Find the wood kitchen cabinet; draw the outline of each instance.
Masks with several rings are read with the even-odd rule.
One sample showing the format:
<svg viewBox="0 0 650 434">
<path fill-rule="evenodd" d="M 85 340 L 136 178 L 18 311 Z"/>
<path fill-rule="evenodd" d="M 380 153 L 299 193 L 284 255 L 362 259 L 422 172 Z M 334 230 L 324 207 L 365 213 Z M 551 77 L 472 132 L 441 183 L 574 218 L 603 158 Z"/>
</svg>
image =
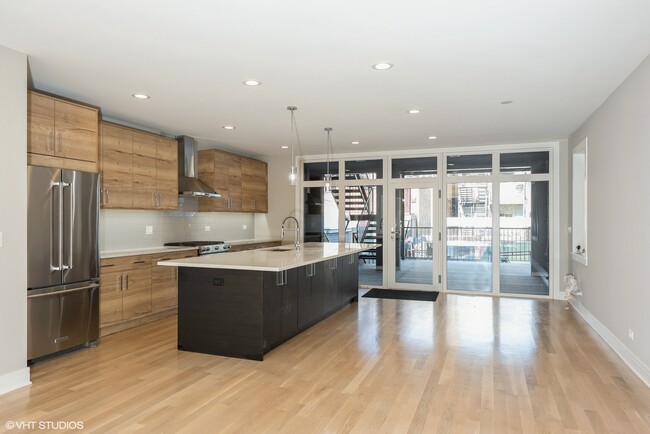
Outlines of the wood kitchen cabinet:
<svg viewBox="0 0 650 434">
<path fill-rule="evenodd" d="M 242 158 L 242 211 L 247 212 L 260 212 L 264 213 L 268 212 L 268 182 L 267 163 L 249 158 Z"/>
<path fill-rule="evenodd" d="M 100 277 L 101 281 L 100 294 L 100 328 L 118 322 L 131 320 L 151 313 L 151 264 L 146 256 L 130 256 L 110 259 L 102 259 L 100 263 Z"/>
<path fill-rule="evenodd" d="M 221 194 L 221 198 L 199 198 L 199 211 L 261 212 L 268 212 L 268 184 L 267 163 L 219 150 L 204 150 L 199 152 L 199 179 Z"/>
<path fill-rule="evenodd" d="M 198 175 L 200 180 L 204 182 L 220 194 L 222 197 L 214 198 L 199 198 L 199 211 L 227 211 L 240 212 L 242 203 L 242 157 L 238 155 L 216 150 L 206 150 L 198 152 Z"/>
<path fill-rule="evenodd" d="M 98 172 L 98 124 L 98 109 L 35 92 L 28 91 L 28 164 L 86 171 L 91 172 Z"/>
<path fill-rule="evenodd" d="M 178 196 L 177 145 L 174 139 L 164 137 L 113 124 L 101 122 L 102 207 L 122 209 L 178 209 Z"/>
<path fill-rule="evenodd" d="M 178 267 L 157 266 L 157 261 L 181 259 L 197 256 L 196 251 L 184 251 L 165 254 L 152 255 L 151 259 L 152 279 L 152 313 L 157 313 L 172 309 L 176 309 L 178 305 Z"/>
<path fill-rule="evenodd" d="M 171 251 L 166 253 L 142 255 L 102 259 L 100 265 L 100 327 L 102 336 L 137 326 L 158 319 L 175 314 L 178 306 L 178 271 L 176 267 L 165 267 L 157 265 L 157 261 L 179 259 L 197 256 L 196 250 L 185 251 Z"/>
</svg>

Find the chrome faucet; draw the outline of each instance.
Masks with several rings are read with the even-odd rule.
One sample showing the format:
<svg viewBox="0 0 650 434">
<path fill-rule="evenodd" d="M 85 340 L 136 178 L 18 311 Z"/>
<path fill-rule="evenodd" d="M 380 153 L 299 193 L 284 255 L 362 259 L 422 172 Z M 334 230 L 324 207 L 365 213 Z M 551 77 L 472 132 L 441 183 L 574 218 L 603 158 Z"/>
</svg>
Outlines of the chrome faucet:
<svg viewBox="0 0 650 434">
<path fill-rule="evenodd" d="M 296 250 L 300 250 L 300 243 L 299 239 L 300 233 L 300 228 L 298 220 L 295 217 L 291 216 L 287 216 L 283 221 L 281 228 L 281 239 L 284 239 L 285 231 L 285 223 L 290 219 L 294 220 L 296 228 L 295 229 L 295 237 L 294 246 Z"/>
</svg>

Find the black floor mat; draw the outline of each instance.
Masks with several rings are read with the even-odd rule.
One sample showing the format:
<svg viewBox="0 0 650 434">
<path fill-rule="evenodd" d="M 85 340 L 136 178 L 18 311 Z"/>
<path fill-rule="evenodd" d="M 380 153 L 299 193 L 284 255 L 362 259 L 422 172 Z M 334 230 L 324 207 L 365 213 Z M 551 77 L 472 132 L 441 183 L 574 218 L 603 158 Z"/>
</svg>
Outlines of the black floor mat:
<svg viewBox="0 0 650 434">
<path fill-rule="evenodd" d="M 377 298 L 419 301 L 428 301 L 435 302 L 440 292 L 431 291 L 396 290 L 373 288 L 365 294 L 362 297 Z"/>
</svg>

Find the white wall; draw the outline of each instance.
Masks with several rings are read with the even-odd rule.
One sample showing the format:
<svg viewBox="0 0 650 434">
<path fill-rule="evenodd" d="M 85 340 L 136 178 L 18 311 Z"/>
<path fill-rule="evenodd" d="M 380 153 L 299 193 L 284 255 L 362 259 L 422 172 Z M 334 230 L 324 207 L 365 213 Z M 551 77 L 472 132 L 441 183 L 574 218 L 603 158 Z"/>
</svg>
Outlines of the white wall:
<svg viewBox="0 0 650 434">
<path fill-rule="evenodd" d="M 230 241 L 251 239 L 255 238 L 254 227 L 254 215 L 249 213 L 227 213 L 179 211 L 110 210 L 101 210 L 100 215 L 99 242 L 101 251 L 144 248 L 161 246 L 166 242 L 197 240 L 208 240 L 212 241 L 221 240 Z M 146 234 L 146 226 L 153 226 L 153 232 L 150 236 Z M 209 225 L 209 231 L 204 230 Z"/>
<path fill-rule="evenodd" d="M 576 307 L 639 375 L 650 385 L 650 291 L 648 287 L 648 274 L 644 271 L 650 263 L 650 197 L 648 190 L 650 181 L 650 55 L 641 64 L 587 121 L 570 138 L 571 148 L 588 136 L 588 267 L 573 262 L 573 269 L 584 294 L 576 303 Z M 628 339 L 628 328 L 634 331 L 634 340 Z"/>
<path fill-rule="evenodd" d="M 288 181 L 289 162 L 290 158 L 286 156 L 270 157 L 264 159 L 268 165 L 268 190 L 269 214 L 255 214 L 255 237 L 261 239 L 271 238 L 275 239 L 279 238 L 282 222 L 285 217 L 292 215 L 300 220 L 295 206 L 296 187 L 290 185 Z"/>
<path fill-rule="evenodd" d="M 27 355 L 27 325 L 26 302 L 27 276 L 27 186 L 26 167 L 27 95 L 27 60 L 24 54 L 0 46 L 0 131 L 2 135 L 0 166 L 0 231 L 2 232 L 3 244 L 0 248 L 0 340 L 2 347 L 0 358 L 0 394 L 19 387 L 29 384 L 29 370 L 26 365 Z"/>
</svg>

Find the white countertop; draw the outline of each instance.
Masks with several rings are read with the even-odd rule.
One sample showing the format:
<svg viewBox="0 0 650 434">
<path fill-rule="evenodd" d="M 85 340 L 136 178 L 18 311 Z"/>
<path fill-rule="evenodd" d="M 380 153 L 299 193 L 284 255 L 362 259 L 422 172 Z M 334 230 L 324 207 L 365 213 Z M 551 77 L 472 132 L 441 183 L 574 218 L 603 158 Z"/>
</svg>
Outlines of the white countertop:
<svg viewBox="0 0 650 434">
<path fill-rule="evenodd" d="M 345 256 L 378 247 L 381 244 L 335 243 L 306 243 L 297 251 L 293 250 L 293 245 L 286 245 L 269 248 L 223 254 L 215 254 L 177 260 L 161 261 L 157 265 L 181 267 L 209 268 L 260 271 L 280 271 L 290 269 L 333 258 Z M 281 248 L 284 251 L 276 251 Z"/>
<path fill-rule="evenodd" d="M 165 253 L 172 252 L 197 250 L 197 247 L 170 247 L 160 246 L 158 247 L 141 248 L 133 249 L 126 249 L 120 250 L 104 251 L 100 252 L 100 259 L 106 259 L 120 257 L 143 255 L 150 254 Z"/>
</svg>

